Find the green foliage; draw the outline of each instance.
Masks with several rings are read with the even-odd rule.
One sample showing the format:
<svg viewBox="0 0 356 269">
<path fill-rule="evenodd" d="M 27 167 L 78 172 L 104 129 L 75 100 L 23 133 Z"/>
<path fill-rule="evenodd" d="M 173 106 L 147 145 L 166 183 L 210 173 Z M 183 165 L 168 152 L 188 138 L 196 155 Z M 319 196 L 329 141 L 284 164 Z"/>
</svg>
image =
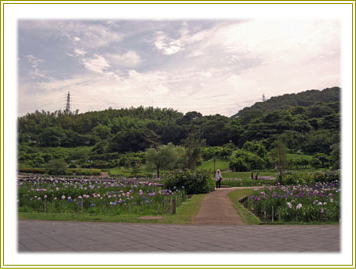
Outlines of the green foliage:
<svg viewBox="0 0 356 269">
<path fill-rule="evenodd" d="M 328 168 L 330 165 L 330 157 L 327 155 L 323 153 L 318 153 L 314 154 L 311 161 L 311 165 L 315 168 Z"/>
<path fill-rule="evenodd" d="M 264 169 L 265 167 L 265 162 L 262 158 L 255 154 L 251 152 L 243 150 L 237 150 L 232 153 L 232 154 L 230 158 L 230 162 L 229 164 L 230 168 L 234 171 L 246 171 Z"/>
<path fill-rule="evenodd" d="M 276 180 L 255 180 L 249 179 L 233 180 L 225 179 L 222 181 L 222 185 L 232 187 L 242 187 L 255 186 L 259 186 L 272 185 L 276 183 Z"/>
<path fill-rule="evenodd" d="M 312 166 L 313 157 L 308 155 L 296 154 L 286 154 L 287 162 L 287 167 L 290 169 L 303 169 L 310 168 L 311 164 Z"/>
<path fill-rule="evenodd" d="M 266 156 L 267 152 L 265 147 L 262 143 L 254 141 L 246 141 L 242 148 L 243 150 L 248 151 L 254 153 L 260 157 L 263 158 Z"/>
<path fill-rule="evenodd" d="M 212 160 L 203 161 L 198 167 L 200 169 L 208 170 L 214 172 L 215 172 L 214 170 L 219 169 L 222 171 L 223 170 L 227 170 L 229 167 L 229 163 L 227 160 L 223 160 L 217 159 L 215 161 L 215 169 L 214 168 L 214 160 L 210 159 Z"/>
<path fill-rule="evenodd" d="M 280 182 L 281 184 L 286 185 L 308 185 L 313 183 L 314 182 L 314 178 L 312 173 L 286 173 L 283 178 Z"/>
<path fill-rule="evenodd" d="M 236 117 L 227 117 L 220 115 L 212 115 L 204 116 L 195 110 L 184 114 L 171 109 L 147 108 L 109 109 L 102 111 L 82 113 L 65 113 L 61 111 L 49 112 L 37 111 L 18 118 L 19 164 L 29 167 L 44 167 L 51 159 L 63 159 L 76 166 L 89 167 L 95 167 L 91 153 L 96 154 L 144 152 L 148 148 L 170 143 L 188 148 L 184 167 L 194 168 L 201 160 L 201 155 L 206 161 L 214 158 L 228 159 L 233 151 L 239 148 L 256 154 L 266 162 L 264 166 L 271 167 L 272 163 L 265 157 L 265 150 L 273 150 L 276 141 L 282 141 L 292 153 L 314 155 L 318 153 L 323 153 L 330 156 L 329 166 L 335 169 L 340 167 L 340 153 L 338 147 L 340 139 L 340 88 L 336 87 L 318 91 L 314 90 L 274 97 L 264 102 L 259 102 L 248 108 L 242 109 Z M 92 152 L 75 152 L 69 156 L 63 148 L 76 148 L 80 146 L 91 148 Z M 316 156 L 312 163 L 316 167 L 326 167 L 327 163 Z M 40 147 L 62 148 L 58 151 L 54 150 L 48 154 L 36 149 Z M 100 163 L 100 167 L 112 167 L 113 159 L 101 159 L 108 163 Z M 248 169 L 246 160 L 242 159 L 238 161 L 241 169 Z"/>
<path fill-rule="evenodd" d="M 53 159 L 48 163 L 46 167 L 49 174 L 56 175 L 65 175 L 66 173 L 67 163 L 62 159 Z"/>
<path fill-rule="evenodd" d="M 171 143 L 167 144 L 169 145 L 164 145 L 160 146 L 157 148 L 151 148 L 146 150 L 146 160 L 147 164 L 155 169 L 157 173 L 157 177 L 160 177 L 160 169 L 169 169 L 173 168 L 176 164 L 180 154 L 182 151 Z"/>
<path fill-rule="evenodd" d="M 43 168 L 30 168 L 20 167 L 18 170 L 19 172 L 26 173 L 44 174 L 48 173 L 47 172 L 47 170 Z"/>
<path fill-rule="evenodd" d="M 184 141 L 185 153 L 184 157 L 185 161 L 185 167 L 189 169 L 195 169 L 197 165 L 201 162 L 201 148 L 204 144 L 206 142 L 200 139 L 199 139 L 197 134 L 195 133 L 191 133 Z"/>
<path fill-rule="evenodd" d="M 212 178 L 211 172 L 204 170 L 182 170 L 180 171 L 176 171 L 168 174 L 164 180 L 164 184 L 165 188 L 173 190 L 176 189 L 180 189 L 184 188 L 187 194 L 191 194 L 206 193 L 213 191 L 215 187 L 215 183 Z"/>
<path fill-rule="evenodd" d="M 340 181 L 340 173 L 337 169 L 336 171 L 325 171 L 321 172 L 321 171 L 313 173 L 313 181 L 316 182 L 329 182 Z"/>
<path fill-rule="evenodd" d="M 100 169 L 94 169 L 76 168 L 69 168 L 66 170 L 66 174 L 69 175 L 84 175 L 88 176 L 95 175 L 100 175 L 101 171 Z"/>
</svg>

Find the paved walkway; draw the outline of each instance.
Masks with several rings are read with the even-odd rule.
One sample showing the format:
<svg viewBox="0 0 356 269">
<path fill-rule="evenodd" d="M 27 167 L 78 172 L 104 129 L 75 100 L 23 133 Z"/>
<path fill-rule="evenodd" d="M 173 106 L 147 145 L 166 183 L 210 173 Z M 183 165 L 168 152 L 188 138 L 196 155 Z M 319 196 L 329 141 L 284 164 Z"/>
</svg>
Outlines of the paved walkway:
<svg viewBox="0 0 356 269">
<path fill-rule="evenodd" d="M 192 220 L 193 224 L 205 224 L 228 225 L 244 225 L 239 215 L 237 214 L 232 202 L 228 197 L 228 193 L 239 188 L 220 188 L 213 192 L 207 194 L 202 202 L 201 207 L 197 215 Z"/>
<path fill-rule="evenodd" d="M 19 224 L 19 242 L 18 247 L 20 252 L 332 252 L 339 251 L 340 247 L 339 238 L 340 234 L 339 225 L 306 225 L 302 226 L 296 225 L 254 225 L 250 226 L 228 225 L 173 225 L 151 224 L 108 223 L 53 221 L 21 220 Z"/>
</svg>

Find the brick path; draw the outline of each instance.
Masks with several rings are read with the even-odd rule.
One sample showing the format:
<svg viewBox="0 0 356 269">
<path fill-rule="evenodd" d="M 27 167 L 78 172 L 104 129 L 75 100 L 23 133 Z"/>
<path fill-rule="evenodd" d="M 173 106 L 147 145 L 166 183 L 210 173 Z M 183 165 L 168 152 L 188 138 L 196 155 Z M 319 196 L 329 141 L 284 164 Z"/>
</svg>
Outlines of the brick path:
<svg viewBox="0 0 356 269">
<path fill-rule="evenodd" d="M 91 252 L 95 251 L 110 252 L 114 251 L 127 252 L 181 252 L 185 251 L 192 252 L 310 252 L 334 252 L 340 250 L 339 241 L 340 232 L 338 225 L 254 225 L 250 226 L 228 225 L 175 225 L 151 224 L 107 223 L 23 220 L 19 220 L 19 251 L 24 252 Z"/>
</svg>

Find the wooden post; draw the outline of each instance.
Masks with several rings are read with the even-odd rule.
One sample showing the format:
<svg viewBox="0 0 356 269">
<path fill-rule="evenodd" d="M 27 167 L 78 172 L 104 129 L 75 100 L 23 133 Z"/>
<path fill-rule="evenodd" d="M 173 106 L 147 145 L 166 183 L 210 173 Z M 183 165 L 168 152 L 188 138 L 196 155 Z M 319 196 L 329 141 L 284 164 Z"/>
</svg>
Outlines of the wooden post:
<svg viewBox="0 0 356 269">
<path fill-rule="evenodd" d="M 272 205 L 272 222 L 274 222 L 274 207 Z"/>
<path fill-rule="evenodd" d="M 173 198 L 172 201 L 172 209 L 171 213 L 174 214 L 176 214 L 176 198 Z"/>
</svg>

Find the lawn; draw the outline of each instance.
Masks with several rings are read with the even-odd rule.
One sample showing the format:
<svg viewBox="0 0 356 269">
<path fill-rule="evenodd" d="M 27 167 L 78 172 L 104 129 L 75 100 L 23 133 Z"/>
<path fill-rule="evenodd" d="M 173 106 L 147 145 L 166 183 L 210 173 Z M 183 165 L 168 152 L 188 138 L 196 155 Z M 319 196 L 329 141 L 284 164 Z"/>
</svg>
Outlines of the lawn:
<svg viewBox="0 0 356 269">
<path fill-rule="evenodd" d="M 240 200 L 248 196 L 252 195 L 257 192 L 256 191 L 252 189 L 243 189 L 239 190 L 233 191 L 228 194 L 228 195 L 233 204 L 236 211 L 240 216 L 242 220 L 245 224 L 252 225 L 260 224 L 260 219 L 247 209 L 240 202 Z"/>
<path fill-rule="evenodd" d="M 229 162 L 227 160 L 223 160 L 217 159 L 215 161 L 215 169 L 220 169 L 221 171 L 229 169 Z M 203 161 L 201 165 L 198 168 L 209 170 L 214 170 L 214 161 L 212 158 L 211 160 L 205 161 Z"/>
<path fill-rule="evenodd" d="M 251 171 L 247 171 L 249 172 L 222 172 L 223 179 L 224 178 L 232 178 L 247 179 L 251 179 Z M 270 170 L 268 171 L 259 171 L 253 172 L 255 176 L 257 172 L 258 174 L 258 176 L 269 176 L 276 177 L 277 173 L 275 170 Z"/>
</svg>

